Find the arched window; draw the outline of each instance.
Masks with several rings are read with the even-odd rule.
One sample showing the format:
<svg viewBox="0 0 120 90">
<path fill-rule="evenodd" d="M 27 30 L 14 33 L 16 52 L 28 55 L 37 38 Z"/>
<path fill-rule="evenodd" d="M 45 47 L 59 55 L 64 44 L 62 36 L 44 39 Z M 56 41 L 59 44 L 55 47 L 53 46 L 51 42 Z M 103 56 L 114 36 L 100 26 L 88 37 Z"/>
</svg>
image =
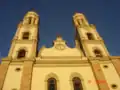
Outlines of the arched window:
<svg viewBox="0 0 120 90">
<path fill-rule="evenodd" d="M 82 17 L 81 19 L 81 23 L 84 24 L 84 21 Z"/>
<path fill-rule="evenodd" d="M 102 57 L 102 54 L 100 50 L 99 49 L 95 49 L 94 52 L 95 56 L 98 57 Z"/>
<path fill-rule="evenodd" d="M 77 20 L 78 25 L 81 25 L 80 20 Z"/>
<path fill-rule="evenodd" d="M 32 22 L 32 17 L 29 17 L 29 22 L 27 23 L 31 24 Z"/>
<path fill-rule="evenodd" d="M 23 49 L 22 49 L 20 50 L 19 50 L 17 58 L 24 58 L 26 53 L 27 52 Z"/>
<path fill-rule="evenodd" d="M 24 32 L 23 35 L 23 39 L 29 39 L 29 32 Z"/>
<path fill-rule="evenodd" d="M 55 78 L 52 78 L 48 79 L 48 89 L 46 90 L 57 90 L 57 86 L 56 79 Z"/>
<path fill-rule="evenodd" d="M 89 40 L 94 40 L 93 34 L 91 33 L 87 33 L 87 36 Z"/>
<path fill-rule="evenodd" d="M 36 18 L 33 19 L 33 24 L 35 24 L 36 20 Z"/>
<path fill-rule="evenodd" d="M 74 77 L 72 81 L 73 81 L 73 84 L 74 90 L 83 90 L 82 83 L 81 85 L 81 81 L 78 77 Z"/>
</svg>

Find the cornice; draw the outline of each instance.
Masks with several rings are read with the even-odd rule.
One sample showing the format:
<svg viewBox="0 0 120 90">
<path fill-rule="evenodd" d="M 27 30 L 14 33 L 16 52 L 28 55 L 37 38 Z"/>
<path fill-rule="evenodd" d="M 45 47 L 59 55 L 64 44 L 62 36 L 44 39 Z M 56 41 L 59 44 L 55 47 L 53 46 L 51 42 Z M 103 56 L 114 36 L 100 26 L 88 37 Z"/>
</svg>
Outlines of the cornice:
<svg viewBox="0 0 120 90">
<path fill-rule="evenodd" d="M 12 57 L 6 57 L 2 58 L 2 61 L 11 61 L 12 59 Z"/>
<path fill-rule="evenodd" d="M 23 65 L 23 62 L 11 62 L 10 65 Z"/>
<path fill-rule="evenodd" d="M 96 44 L 96 42 L 99 43 L 103 42 L 105 41 L 101 38 L 97 39 L 99 40 L 93 40 L 83 39 L 81 40 L 82 42 L 93 43 L 95 42 Z"/>
<path fill-rule="evenodd" d="M 35 64 L 83 64 L 88 63 L 88 60 L 36 60 Z"/>
<path fill-rule="evenodd" d="M 29 29 L 36 28 L 37 30 L 38 26 L 37 24 L 22 24 L 22 27 L 20 28 L 27 28 Z"/>
<path fill-rule="evenodd" d="M 43 60 L 47 59 L 50 60 L 48 59 L 57 60 L 87 60 L 87 57 L 77 56 L 39 56 L 41 57 L 36 57 L 36 60 Z"/>
<path fill-rule="evenodd" d="M 35 39 L 29 40 L 20 40 L 14 39 L 13 38 L 12 43 L 17 43 L 26 44 L 37 43 L 39 41 Z"/>
<path fill-rule="evenodd" d="M 94 57 L 90 56 L 87 58 L 91 61 L 97 60 L 100 61 L 109 61 L 110 60 L 109 56 L 98 57 Z"/>
<path fill-rule="evenodd" d="M 108 61 L 99 61 L 100 64 L 107 64 L 112 63 L 110 60 Z"/>
<path fill-rule="evenodd" d="M 90 67 L 90 64 L 88 63 L 84 63 L 86 64 L 34 64 L 34 67 Z"/>
<path fill-rule="evenodd" d="M 39 16 L 35 11 L 28 11 L 25 15 L 25 17 L 29 15 L 35 15 L 36 17 L 40 17 Z"/>
<path fill-rule="evenodd" d="M 78 57 L 74 56 L 66 57 L 68 56 L 60 57 L 59 56 L 53 57 L 55 56 L 51 57 L 52 56 L 48 57 L 50 56 L 46 57 L 42 57 L 28 58 L 16 59 L 18 58 L 6 57 L 2 58 L 2 62 L 7 61 L 11 62 L 12 63 L 21 63 L 29 61 L 35 62 L 33 63 L 38 64 L 82 64 L 94 62 L 105 63 L 111 63 L 111 59 L 112 60 L 120 59 L 120 56 L 111 56 L 107 57 L 109 56 L 101 57 Z"/>
<path fill-rule="evenodd" d="M 35 58 L 22 58 L 20 59 L 14 58 L 13 57 L 12 62 L 18 62 L 31 61 L 35 61 Z"/>
<path fill-rule="evenodd" d="M 73 19 L 81 18 L 79 17 L 82 16 L 83 18 L 84 14 L 80 13 L 76 13 L 73 15 Z"/>
<path fill-rule="evenodd" d="M 111 59 L 120 59 L 120 56 L 110 56 Z"/>
</svg>

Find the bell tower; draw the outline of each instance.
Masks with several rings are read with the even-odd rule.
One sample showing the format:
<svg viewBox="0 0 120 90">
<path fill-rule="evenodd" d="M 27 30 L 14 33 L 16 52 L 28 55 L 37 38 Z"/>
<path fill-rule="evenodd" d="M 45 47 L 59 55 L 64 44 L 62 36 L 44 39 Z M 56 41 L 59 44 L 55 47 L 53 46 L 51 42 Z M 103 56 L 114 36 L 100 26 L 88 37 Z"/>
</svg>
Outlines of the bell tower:
<svg viewBox="0 0 120 90">
<path fill-rule="evenodd" d="M 75 26 L 76 32 L 76 40 L 79 44 L 79 46 L 83 51 L 85 56 L 88 58 L 90 66 L 91 66 L 93 73 L 94 71 L 94 76 L 96 79 L 96 83 L 97 83 L 100 90 L 110 90 L 108 86 L 108 84 L 101 68 L 100 60 L 104 62 L 106 60 L 110 61 L 109 60 L 109 52 L 107 50 L 103 40 L 102 39 L 96 30 L 95 26 L 93 24 L 89 24 L 87 20 L 84 15 L 80 13 L 76 13 L 73 17 L 73 21 Z M 97 82 L 101 80 L 105 81 L 103 82 L 105 83 L 99 83 Z"/>
<path fill-rule="evenodd" d="M 31 83 L 32 73 L 33 64 L 37 53 L 38 36 L 39 32 L 38 33 L 39 25 L 39 16 L 36 12 L 32 11 L 30 11 L 26 13 L 22 21 L 18 24 L 16 33 L 15 34 L 12 40 L 10 49 L 7 57 L 3 58 L 2 57 L 2 62 L 0 66 L 0 90 L 6 89 L 7 87 L 7 90 L 10 89 L 15 88 L 14 84 L 18 86 L 15 87 L 18 88 L 21 90 L 30 90 L 30 87 L 29 87 Z M 11 81 L 11 74 L 16 77 L 18 77 L 14 79 L 16 80 L 15 82 L 13 81 L 12 83 L 8 81 Z M 15 70 L 18 70 L 23 71 L 18 74 L 15 73 Z M 13 63 L 14 63 L 14 65 L 10 64 Z M 8 87 L 9 86 L 11 87 Z"/>
<path fill-rule="evenodd" d="M 87 20 L 84 15 L 80 13 L 76 13 L 73 17 L 73 21 L 75 26 L 76 32 L 76 40 L 79 44 L 80 48 L 82 48 L 83 52 L 84 52 L 85 56 L 90 57 L 105 57 L 109 56 L 109 52 L 107 50 L 103 40 L 100 36 L 96 30 L 96 28 L 93 24 L 89 24 Z"/>
<path fill-rule="evenodd" d="M 23 19 L 24 20 L 20 22 L 17 28 L 16 34 L 15 35 L 12 41 L 11 47 L 9 52 L 8 56 L 13 58 L 16 59 L 21 59 L 25 57 L 26 58 L 32 58 L 36 56 L 37 49 L 38 37 L 39 18 L 38 14 L 33 11 L 28 11 L 30 12 L 27 12 Z"/>
</svg>

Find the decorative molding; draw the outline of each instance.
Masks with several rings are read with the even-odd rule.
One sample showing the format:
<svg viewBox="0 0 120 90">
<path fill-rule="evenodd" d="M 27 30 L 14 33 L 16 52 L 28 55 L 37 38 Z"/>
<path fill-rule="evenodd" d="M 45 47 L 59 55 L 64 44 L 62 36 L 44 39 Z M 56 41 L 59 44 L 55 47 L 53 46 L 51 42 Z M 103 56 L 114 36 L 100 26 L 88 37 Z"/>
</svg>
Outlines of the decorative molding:
<svg viewBox="0 0 120 90">
<path fill-rule="evenodd" d="M 58 81 L 59 81 L 58 76 L 54 73 L 53 72 L 49 73 L 47 76 L 46 74 L 45 81 L 46 83 L 49 78 L 54 78 Z"/>
<path fill-rule="evenodd" d="M 59 44 L 55 45 L 55 48 L 58 50 L 63 50 L 67 47 L 66 46 L 62 44 Z"/>
<path fill-rule="evenodd" d="M 10 56 L 2 58 L 2 62 L 5 61 L 11 61 L 12 59 L 12 57 L 8 57 Z"/>
<path fill-rule="evenodd" d="M 82 42 L 93 43 L 93 42 L 101 44 L 101 41 L 104 41 L 102 40 L 94 40 L 82 39 Z"/>
<path fill-rule="evenodd" d="M 84 64 L 34 64 L 34 67 L 90 67 L 90 64 L 88 63 Z"/>
<path fill-rule="evenodd" d="M 12 62 L 16 62 L 23 61 L 35 61 L 35 59 L 33 58 L 23 58 L 17 59 L 18 58 L 14 59 L 13 58 Z"/>
<path fill-rule="evenodd" d="M 49 73 L 47 76 L 46 74 L 45 81 L 45 90 L 49 90 L 46 88 L 48 88 L 47 84 L 48 86 L 47 81 L 47 80 L 52 77 L 56 79 L 57 83 L 56 81 L 57 86 L 57 90 L 60 90 L 60 82 L 58 76 L 54 73 L 53 72 Z"/>
<path fill-rule="evenodd" d="M 119 59 L 120 61 L 120 56 L 110 56 L 111 59 Z"/>
<path fill-rule="evenodd" d="M 77 56 L 41 56 L 40 58 L 38 57 L 36 58 L 42 59 L 63 59 L 76 60 L 74 59 L 83 60 L 87 60 L 87 57 Z M 39 59 L 37 59 L 37 60 L 38 60 Z"/>
<path fill-rule="evenodd" d="M 37 64 L 83 64 L 88 63 L 88 60 L 40 60 L 35 62 Z"/>
<path fill-rule="evenodd" d="M 71 82 L 73 78 L 76 77 L 80 78 L 81 81 L 85 81 L 84 80 L 81 74 L 77 72 L 72 72 L 70 75 L 69 81 L 70 80 Z"/>
<path fill-rule="evenodd" d="M 67 47 L 69 46 L 66 45 L 66 41 L 62 39 L 62 37 L 61 36 L 57 36 L 56 40 L 53 41 L 54 45 L 53 47 L 54 47 L 58 50 L 63 50 Z"/>
<path fill-rule="evenodd" d="M 36 39 L 28 40 L 18 40 L 14 39 L 13 38 L 12 43 L 14 42 L 17 43 L 26 44 L 37 43 L 37 40 Z"/>
<path fill-rule="evenodd" d="M 33 11 L 30 11 L 26 13 L 25 16 L 26 17 L 28 15 L 35 15 L 36 17 L 40 17 L 39 16 L 37 13 Z"/>
<path fill-rule="evenodd" d="M 94 60 L 105 61 L 110 61 L 109 57 L 108 56 L 98 57 L 91 57 L 93 56 L 87 58 L 92 61 Z"/>
<path fill-rule="evenodd" d="M 101 64 L 108 64 L 113 63 L 109 60 L 103 60 L 102 62 L 102 60 L 98 62 Z"/>
<path fill-rule="evenodd" d="M 10 65 L 23 65 L 24 62 L 11 62 Z"/>
</svg>

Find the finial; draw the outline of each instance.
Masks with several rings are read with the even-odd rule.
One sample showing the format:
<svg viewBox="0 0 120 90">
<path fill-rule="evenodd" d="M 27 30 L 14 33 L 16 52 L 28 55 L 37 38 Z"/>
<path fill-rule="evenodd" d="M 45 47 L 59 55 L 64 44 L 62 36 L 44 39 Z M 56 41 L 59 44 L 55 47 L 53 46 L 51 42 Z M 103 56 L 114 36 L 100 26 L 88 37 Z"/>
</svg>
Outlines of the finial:
<svg viewBox="0 0 120 90">
<path fill-rule="evenodd" d="M 63 37 L 59 34 L 57 34 L 58 39 L 59 38 L 61 38 Z"/>
<path fill-rule="evenodd" d="M 74 16 L 76 14 L 78 14 L 78 12 L 74 12 Z"/>
<path fill-rule="evenodd" d="M 26 15 L 27 17 L 27 15 L 32 13 L 33 14 L 37 16 L 40 16 L 36 13 L 38 12 L 33 8 L 31 8 L 27 11 Z"/>
<path fill-rule="evenodd" d="M 28 11 L 32 11 L 36 12 L 37 11 L 33 8 L 29 8 L 31 9 Z"/>
</svg>

